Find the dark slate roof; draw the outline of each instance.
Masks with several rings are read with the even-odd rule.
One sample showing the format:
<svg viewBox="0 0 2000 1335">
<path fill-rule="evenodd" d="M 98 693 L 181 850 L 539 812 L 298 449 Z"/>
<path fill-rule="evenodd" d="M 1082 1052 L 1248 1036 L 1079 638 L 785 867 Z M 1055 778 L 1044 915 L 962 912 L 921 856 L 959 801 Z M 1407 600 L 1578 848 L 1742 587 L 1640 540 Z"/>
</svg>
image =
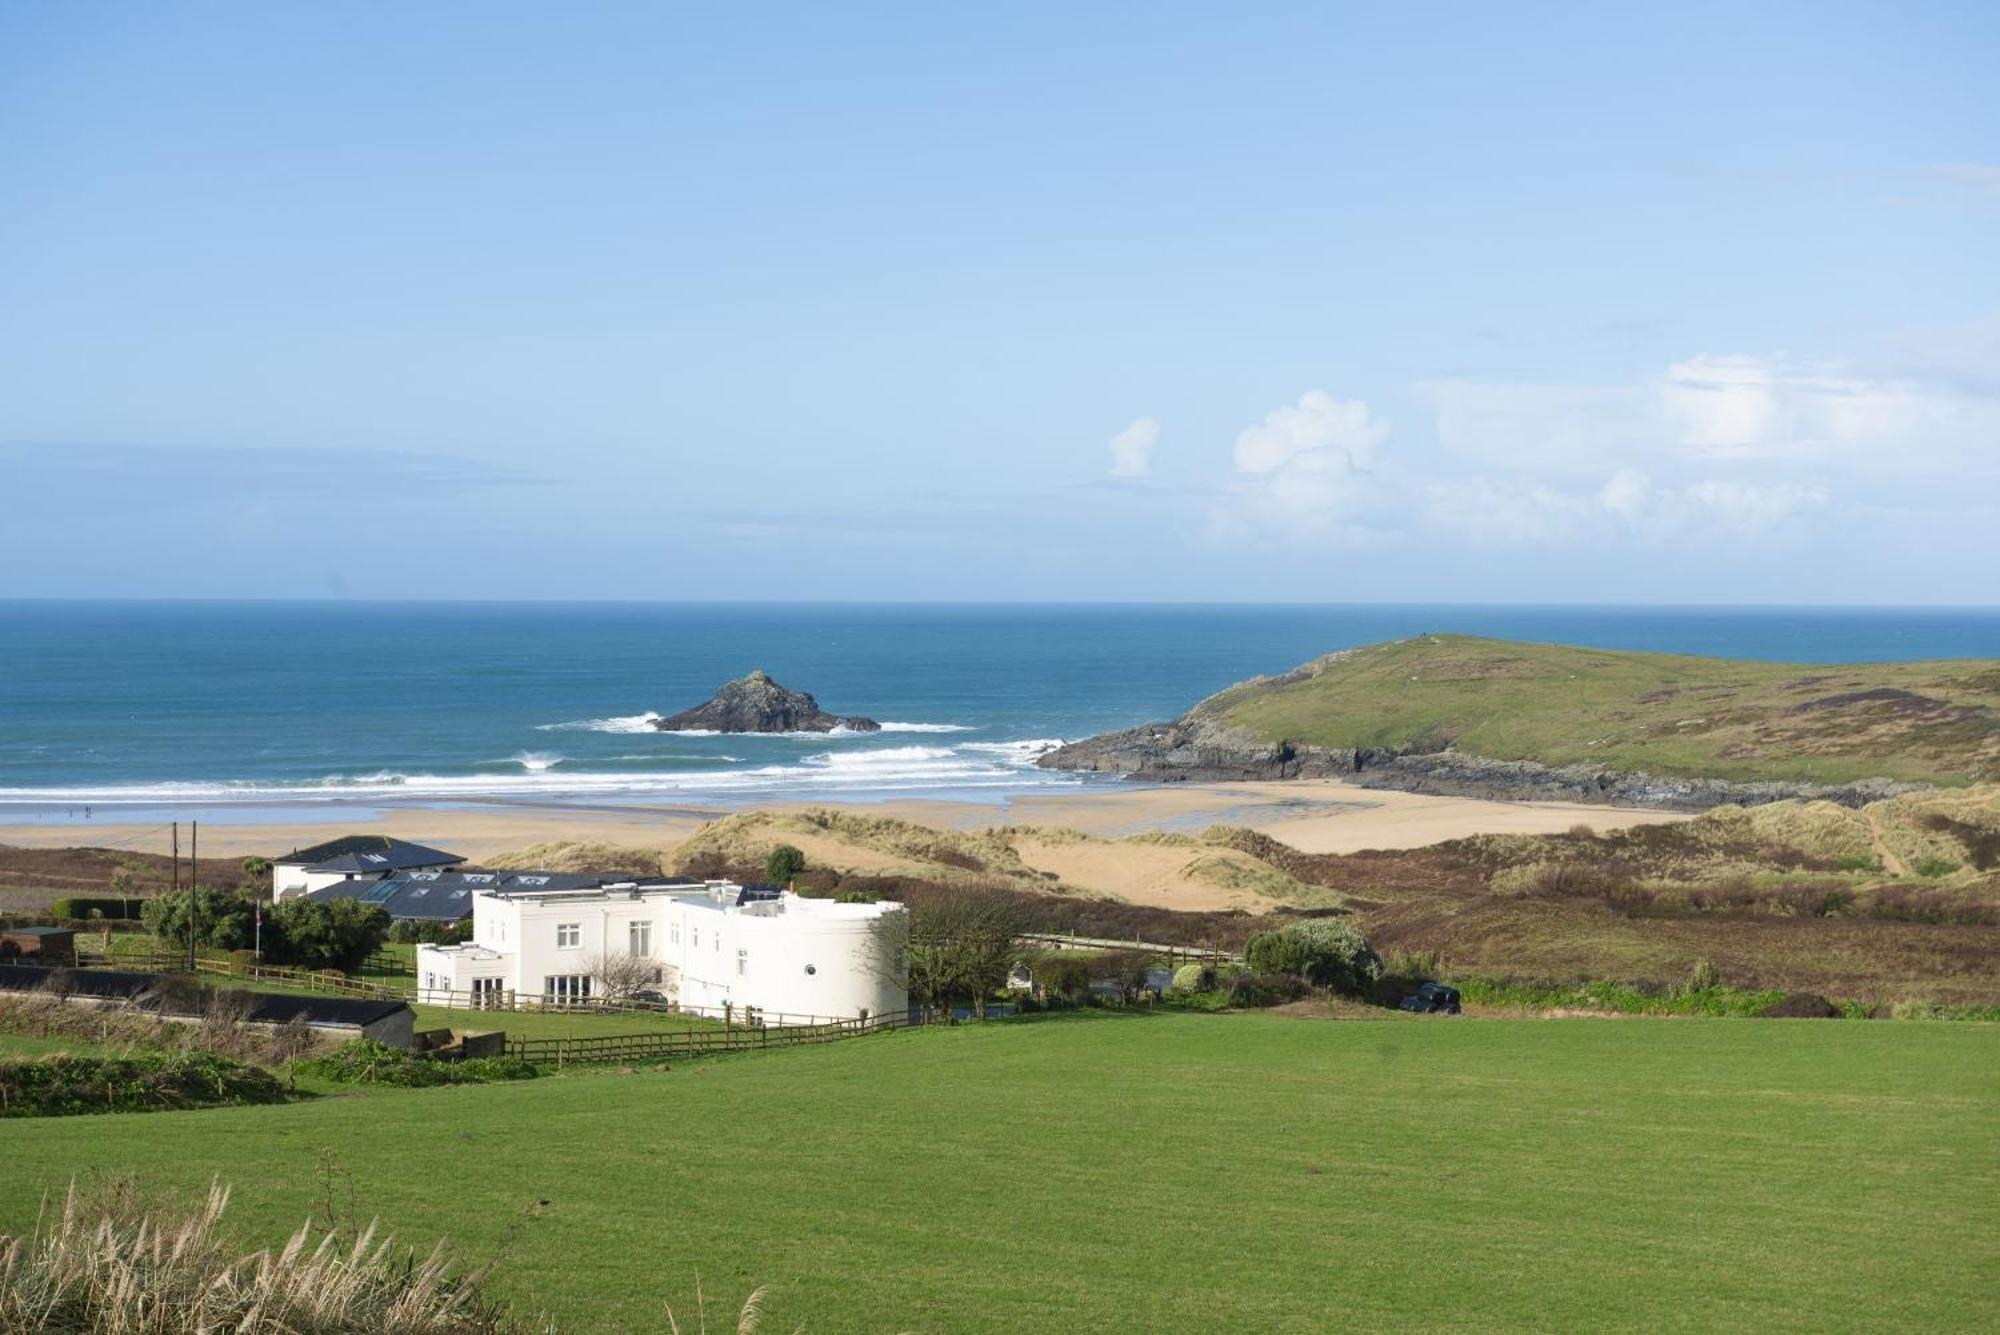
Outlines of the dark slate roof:
<svg viewBox="0 0 2000 1335">
<path fill-rule="evenodd" d="M 0 935 L 49 937 L 54 936 L 75 936 L 75 929 L 49 926 L 29 926 L 27 927 L 15 927 L 0 929 Z"/>
<path fill-rule="evenodd" d="M 377 871 L 454 865 L 466 861 L 462 856 L 382 835 L 349 835 L 273 857 L 270 861 L 292 864 L 301 864 L 329 870 Z"/>
<path fill-rule="evenodd" d="M 631 878 L 614 874 L 525 871 L 440 870 L 430 869 L 401 872 L 374 880 L 341 882 L 312 891 L 309 897 L 322 900 L 355 899 L 381 906 L 392 919 L 455 921 L 470 915 L 474 893 L 533 894 L 554 891 L 595 889 L 603 885 L 628 883 Z"/>
<path fill-rule="evenodd" d="M 257 1022 L 284 1023 L 302 1014 L 308 1023 L 366 1026 L 408 1007 L 402 1000 L 274 994 L 245 992 L 252 999 L 245 1018 Z M 116 1000 L 130 1000 L 150 993 L 165 975 L 115 970 L 64 969 L 0 963 L 0 991 L 34 991 L 57 979 L 66 994 Z M 200 1014 L 207 996 L 221 989 L 202 987 L 203 1006 L 176 1006 L 164 1014 Z"/>
</svg>

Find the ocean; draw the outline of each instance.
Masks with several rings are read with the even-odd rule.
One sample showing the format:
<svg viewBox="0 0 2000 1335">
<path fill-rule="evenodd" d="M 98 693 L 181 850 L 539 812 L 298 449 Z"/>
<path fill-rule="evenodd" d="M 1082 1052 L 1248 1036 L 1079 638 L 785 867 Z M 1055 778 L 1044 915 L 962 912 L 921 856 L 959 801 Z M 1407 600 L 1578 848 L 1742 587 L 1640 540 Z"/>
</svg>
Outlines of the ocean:
<svg viewBox="0 0 2000 1335">
<path fill-rule="evenodd" d="M 1280 671 L 1330 650 L 1429 631 L 1811 663 L 2000 655 L 2000 609 L 1747 609 L 1441 606 L 842 605 L 0 602 L 0 820 L 162 819 L 174 816 L 293 819 L 317 809 L 333 820 L 359 806 L 505 803 L 718 805 L 774 800 L 939 797 L 991 800 L 1106 781 L 1034 769 L 1033 757 L 1057 741 L 1172 716 L 1203 696 L 1251 675 Z M 723 682 L 759 667 L 833 711 L 882 720 L 879 734 L 774 736 L 660 734 L 647 718 L 702 703 Z"/>
</svg>

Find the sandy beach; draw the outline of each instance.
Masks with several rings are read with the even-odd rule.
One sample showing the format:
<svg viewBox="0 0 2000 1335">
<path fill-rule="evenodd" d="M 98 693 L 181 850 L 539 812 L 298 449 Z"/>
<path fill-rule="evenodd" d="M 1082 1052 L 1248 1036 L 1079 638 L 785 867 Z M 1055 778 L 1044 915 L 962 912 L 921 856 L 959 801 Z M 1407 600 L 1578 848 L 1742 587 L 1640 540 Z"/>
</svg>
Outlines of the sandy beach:
<svg viewBox="0 0 2000 1335">
<path fill-rule="evenodd" d="M 969 830 L 1002 825 L 1059 826 L 1111 838 L 1159 830 L 1193 833 L 1213 824 L 1240 825 L 1263 831 L 1305 851 L 1334 853 L 1416 847 L 1478 833 L 1549 833 L 1584 823 L 1601 830 L 1687 819 L 1683 813 L 1555 802 L 1503 802 L 1365 789 L 1330 781 L 1099 787 L 1058 795 L 1036 795 L 1001 803 L 935 800 L 845 804 L 833 803 L 763 804 L 762 810 L 796 810 L 811 806 L 839 806 L 943 828 Z M 231 822 L 226 812 L 202 820 L 200 836 L 203 856 L 273 855 L 352 831 L 387 834 L 445 847 L 478 860 L 547 841 L 578 841 L 666 849 L 730 810 L 712 807 L 494 804 L 475 806 L 369 806 L 342 821 L 323 808 L 292 823 L 263 812 L 257 818 Z M 51 821 L 0 825 L 0 844 L 28 847 L 98 846 L 165 852 L 169 835 L 157 822 L 138 824 L 98 819 L 85 823 Z"/>
</svg>

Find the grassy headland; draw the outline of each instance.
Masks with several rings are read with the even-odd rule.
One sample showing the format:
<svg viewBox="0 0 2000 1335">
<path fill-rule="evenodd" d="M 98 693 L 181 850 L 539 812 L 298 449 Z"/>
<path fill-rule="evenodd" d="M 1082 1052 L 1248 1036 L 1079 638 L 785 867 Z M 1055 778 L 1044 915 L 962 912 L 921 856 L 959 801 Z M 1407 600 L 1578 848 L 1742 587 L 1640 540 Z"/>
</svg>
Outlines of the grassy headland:
<svg viewBox="0 0 2000 1335">
<path fill-rule="evenodd" d="M 1558 765 L 1584 763 L 1666 775 L 1835 782 L 1877 777 L 1946 785 L 2000 778 L 2000 661 L 1978 660 L 1807 666 L 1513 642 L 1455 635 L 1412 638 L 1331 655 L 1283 676 L 1242 683 L 1200 704 L 1198 712 L 1267 740 L 1283 739 L 1328 748 L 1436 749 L 1444 745 L 1484 757 Z"/>
<path fill-rule="evenodd" d="M 1361 773 L 1388 786 L 1520 796 L 1569 795 L 1707 806 L 1723 801 L 1823 794 L 1781 790 L 1742 795 L 1724 790 L 1730 783 L 1829 787 L 1868 782 L 1961 785 L 2000 778 L 2000 659 L 1807 666 L 1429 635 L 1331 654 L 1280 676 L 1247 681 L 1202 701 L 1179 719 L 1071 744 L 1041 759 L 1050 767 L 1106 770 L 1153 778 L 1285 777 Z M 1591 775 L 1625 775 L 1710 783 L 1711 789 L 1656 792 L 1604 783 Z M 1877 790 L 1840 795 L 1850 803 L 1890 794 Z M 1550 770 L 1563 773 L 1550 793 Z"/>
</svg>

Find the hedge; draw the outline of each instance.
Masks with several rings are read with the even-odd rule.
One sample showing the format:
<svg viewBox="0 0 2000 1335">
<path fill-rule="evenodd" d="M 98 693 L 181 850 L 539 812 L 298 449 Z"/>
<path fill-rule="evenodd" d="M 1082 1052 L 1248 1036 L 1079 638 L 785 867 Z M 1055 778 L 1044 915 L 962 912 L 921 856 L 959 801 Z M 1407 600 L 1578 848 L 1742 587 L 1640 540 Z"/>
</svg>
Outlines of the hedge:
<svg viewBox="0 0 2000 1335">
<path fill-rule="evenodd" d="M 129 897 L 68 897 L 55 900 L 50 907 L 51 916 L 58 919 L 82 921 L 90 919 L 94 912 L 103 918 L 114 920 L 136 920 L 140 918 L 144 897 L 134 895 Z"/>
<path fill-rule="evenodd" d="M 238 1104 L 263 1104 L 284 1101 L 286 1091 L 268 1071 L 209 1053 L 154 1053 L 107 1057 L 58 1054 L 34 1060 L 0 1061 L 0 1118 L 170 1110 Z"/>
</svg>

